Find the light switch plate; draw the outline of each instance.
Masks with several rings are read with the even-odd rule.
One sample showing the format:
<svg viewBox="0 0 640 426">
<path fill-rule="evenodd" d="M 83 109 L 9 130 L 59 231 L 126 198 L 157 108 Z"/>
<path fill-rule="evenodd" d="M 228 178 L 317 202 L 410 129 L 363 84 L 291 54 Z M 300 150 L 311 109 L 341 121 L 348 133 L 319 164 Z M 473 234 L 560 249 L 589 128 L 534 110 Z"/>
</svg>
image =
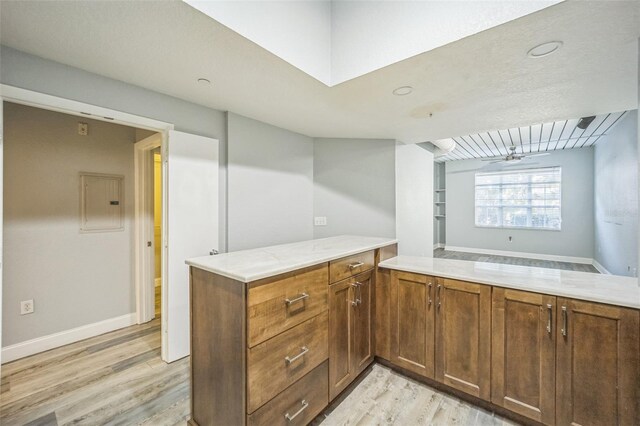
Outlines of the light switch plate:
<svg viewBox="0 0 640 426">
<path fill-rule="evenodd" d="M 315 217 L 314 220 L 314 225 L 317 226 L 326 226 L 327 224 L 327 218 L 323 216 L 321 217 Z"/>
</svg>

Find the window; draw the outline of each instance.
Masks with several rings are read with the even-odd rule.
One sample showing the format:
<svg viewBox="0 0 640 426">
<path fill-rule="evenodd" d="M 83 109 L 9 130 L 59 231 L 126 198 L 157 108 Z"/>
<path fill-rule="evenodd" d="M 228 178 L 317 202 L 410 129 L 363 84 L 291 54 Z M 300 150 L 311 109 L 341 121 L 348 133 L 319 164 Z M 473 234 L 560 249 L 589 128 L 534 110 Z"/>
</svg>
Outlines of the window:
<svg viewBox="0 0 640 426">
<path fill-rule="evenodd" d="M 481 227 L 542 229 L 547 230 L 561 230 L 561 167 L 556 167 L 544 168 L 492 173 L 476 173 L 475 178 L 475 225 Z"/>
</svg>

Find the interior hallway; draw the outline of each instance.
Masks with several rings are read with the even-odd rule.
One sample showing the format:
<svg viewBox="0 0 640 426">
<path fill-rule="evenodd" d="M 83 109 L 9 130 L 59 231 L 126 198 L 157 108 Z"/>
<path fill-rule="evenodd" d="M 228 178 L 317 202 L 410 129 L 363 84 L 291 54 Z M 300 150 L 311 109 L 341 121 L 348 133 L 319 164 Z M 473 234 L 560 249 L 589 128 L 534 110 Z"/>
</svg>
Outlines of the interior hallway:
<svg viewBox="0 0 640 426">
<path fill-rule="evenodd" d="M 440 248 L 434 250 L 434 258 L 452 259 L 504 264 L 517 265 L 547 268 L 596 273 L 600 273 L 593 265 L 545 260 L 523 258 L 462 252 L 450 251 Z"/>
</svg>

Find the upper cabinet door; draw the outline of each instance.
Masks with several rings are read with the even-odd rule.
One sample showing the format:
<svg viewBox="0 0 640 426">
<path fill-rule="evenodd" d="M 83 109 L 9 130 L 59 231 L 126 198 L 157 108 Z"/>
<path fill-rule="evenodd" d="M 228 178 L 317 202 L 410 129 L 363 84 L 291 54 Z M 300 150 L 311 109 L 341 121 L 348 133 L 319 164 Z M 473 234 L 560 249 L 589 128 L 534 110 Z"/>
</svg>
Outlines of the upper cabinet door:
<svg viewBox="0 0 640 426">
<path fill-rule="evenodd" d="M 218 160 L 219 152 L 217 140 L 195 135 L 170 130 L 167 148 L 167 199 L 166 203 L 167 213 L 167 276 L 168 280 L 167 293 L 167 317 L 162 320 L 166 321 L 167 339 L 165 361 L 171 362 L 190 354 L 189 297 L 189 271 L 185 259 L 207 255 L 213 249 L 219 248 L 218 172 L 219 168 Z"/>
<path fill-rule="evenodd" d="M 527 417 L 546 424 L 553 424 L 555 420 L 555 321 L 556 297 L 494 287 L 493 291 L 492 316 L 492 402 Z"/>
<path fill-rule="evenodd" d="M 557 370 L 556 384 L 557 408 L 556 419 L 558 425 L 640 425 L 638 403 L 640 382 L 639 369 L 639 312 L 636 310 L 568 299 L 559 299 L 557 307 L 556 343 L 557 347 Z"/>
<path fill-rule="evenodd" d="M 395 364 L 426 377 L 434 378 L 434 304 L 433 300 L 435 288 L 434 278 L 405 272 L 391 271 L 391 278 L 390 311 L 391 319 L 390 323 L 391 327 L 390 337 L 391 343 L 391 361 Z"/>
<path fill-rule="evenodd" d="M 491 286 L 475 284 L 447 279 L 438 279 L 436 290 L 436 380 L 464 392 L 486 400 L 490 400 L 491 312 Z"/>
</svg>

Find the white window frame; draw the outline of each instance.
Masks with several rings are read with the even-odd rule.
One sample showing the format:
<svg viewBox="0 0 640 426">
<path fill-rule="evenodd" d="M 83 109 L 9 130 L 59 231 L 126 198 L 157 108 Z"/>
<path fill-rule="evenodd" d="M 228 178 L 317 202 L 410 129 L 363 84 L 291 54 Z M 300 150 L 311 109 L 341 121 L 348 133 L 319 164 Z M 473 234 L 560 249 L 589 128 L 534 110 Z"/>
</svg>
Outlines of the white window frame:
<svg viewBox="0 0 640 426">
<path fill-rule="evenodd" d="M 524 230 L 547 231 L 553 231 L 558 232 L 562 230 L 562 168 L 559 166 L 552 166 L 550 167 L 541 167 L 535 168 L 510 170 L 498 172 L 484 173 L 476 173 L 474 176 L 474 223 L 475 227 L 489 229 L 511 229 Z M 493 226 L 478 224 L 476 210 L 478 207 L 477 191 L 476 190 L 478 186 L 477 181 L 478 176 L 487 175 L 501 175 L 499 174 L 509 175 L 521 173 L 525 173 L 529 174 L 538 171 L 546 170 L 547 169 L 557 169 L 560 177 L 558 182 L 560 186 L 559 193 L 560 203 L 559 208 L 560 224 L 558 228 L 527 226 L 505 226 L 503 223 L 498 226 Z M 534 206 L 510 206 L 499 205 L 500 206 L 494 206 L 502 211 L 503 207 L 519 207 L 527 209 L 527 213 L 530 220 L 531 211 Z M 521 185 L 528 185 L 529 193 L 531 190 L 531 183 L 524 183 Z M 528 223 L 532 223 L 529 219 Z"/>
</svg>

